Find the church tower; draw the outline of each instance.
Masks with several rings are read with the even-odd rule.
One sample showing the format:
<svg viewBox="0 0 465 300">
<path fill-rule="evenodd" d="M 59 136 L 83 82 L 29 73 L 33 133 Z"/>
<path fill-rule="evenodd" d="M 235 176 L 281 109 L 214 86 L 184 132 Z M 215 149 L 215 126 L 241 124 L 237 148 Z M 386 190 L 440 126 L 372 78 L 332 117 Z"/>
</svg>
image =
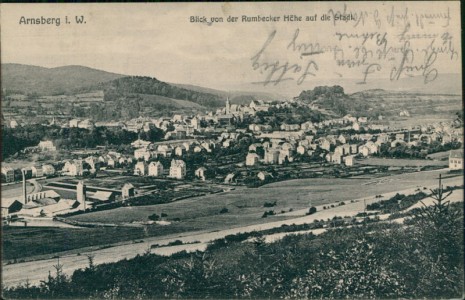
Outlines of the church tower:
<svg viewBox="0 0 465 300">
<path fill-rule="evenodd" d="M 230 114 L 230 104 L 229 97 L 227 97 L 226 104 L 226 108 L 225 112 L 226 114 Z"/>
</svg>

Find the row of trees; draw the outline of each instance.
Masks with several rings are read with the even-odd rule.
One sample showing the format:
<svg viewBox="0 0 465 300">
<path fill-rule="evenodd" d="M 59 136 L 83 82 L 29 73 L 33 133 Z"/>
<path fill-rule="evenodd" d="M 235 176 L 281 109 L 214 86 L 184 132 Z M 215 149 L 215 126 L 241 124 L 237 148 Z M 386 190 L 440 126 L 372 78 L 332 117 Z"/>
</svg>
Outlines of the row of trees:
<svg viewBox="0 0 465 300">
<path fill-rule="evenodd" d="M 459 142 L 455 141 L 443 144 L 437 141 L 434 141 L 429 144 L 424 143 L 417 146 L 409 146 L 404 144 L 400 144 L 395 147 L 392 147 L 388 144 L 382 144 L 376 156 L 384 157 L 397 158 L 417 158 L 422 159 L 426 158 L 428 154 L 447 151 L 455 149 L 458 149 L 463 145 Z"/>
<path fill-rule="evenodd" d="M 37 287 L 25 286 L 3 290 L 6 298 L 92 298 L 103 299 L 216 298 L 242 298 L 329 299 L 356 298 L 360 299 L 389 298 L 459 298 L 463 291 L 463 204 L 450 205 L 446 202 L 447 194 L 440 189 L 433 191 L 435 205 L 421 209 L 410 222 L 408 226 L 385 223 L 380 223 L 349 228 L 332 229 L 318 236 L 312 234 L 288 236 L 280 241 L 269 244 L 257 234 L 252 242 L 245 243 L 231 239 L 225 239 L 209 248 L 203 253 L 180 253 L 167 258 L 147 253 L 134 259 L 95 267 L 89 257 L 89 268 L 76 271 L 69 279 L 57 269 L 57 273 Z"/>
<path fill-rule="evenodd" d="M 111 129 L 104 127 L 98 127 L 91 130 L 80 128 L 61 128 L 57 126 L 27 125 L 29 126 L 19 127 L 13 129 L 4 127 L 2 130 L 2 138 L 3 144 L 2 151 L 3 159 L 7 158 L 22 150 L 27 147 L 36 146 L 42 140 L 52 140 L 58 149 L 92 148 L 101 145 L 108 145 L 123 146 L 129 144 L 138 138 L 138 134 L 121 129 Z M 148 131 L 140 134 L 143 139 L 153 142 L 161 140 L 165 133 L 160 129 L 156 128 L 152 128 Z"/>
</svg>

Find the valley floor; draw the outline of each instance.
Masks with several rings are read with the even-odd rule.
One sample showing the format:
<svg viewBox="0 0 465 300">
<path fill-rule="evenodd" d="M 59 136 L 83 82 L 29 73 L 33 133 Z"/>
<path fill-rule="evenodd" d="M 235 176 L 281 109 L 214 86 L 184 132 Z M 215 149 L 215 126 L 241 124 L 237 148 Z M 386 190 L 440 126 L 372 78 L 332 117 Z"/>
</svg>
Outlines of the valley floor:
<svg viewBox="0 0 465 300">
<path fill-rule="evenodd" d="M 142 240 L 111 245 L 105 242 L 105 247 L 90 249 L 78 249 L 66 253 L 55 253 L 60 256 L 59 260 L 65 274 L 72 274 L 75 269 L 88 267 L 88 260 L 87 255 L 93 255 L 95 264 L 114 262 L 144 254 L 148 251 L 159 254 L 167 255 L 184 250 L 188 251 L 203 250 L 209 242 L 229 235 L 243 232 L 260 231 L 285 225 L 311 223 L 317 219 L 325 219 L 337 216 L 352 216 L 364 210 L 364 205 L 390 197 L 397 193 L 412 194 L 420 188 L 436 188 L 438 175 L 443 174 L 443 186 L 463 185 L 463 176 L 459 174 L 449 174 L 444 170 L 437 170 L 372 179 L 374 178 L 346 179 L 334 179 L 330 182 L 323 182 L 319 179 L 295 180 L 271 184 L 258 189 L 249 189 L 212 196 L 206 196 L 168 204 L 173 205 L 182 203 L 180 210 L 201 210 L 206 203 L 218 203 L 214 211 L 225 204 L 240 201 L 241 203 L 248 199 L 250 203 L 260 203 L 248 213 L 254 216 L 253 222 L 247 222 L 248 218 L 240 219 L 240 212 L 234 217 L 237 222 L 222 224 L 221 214 L 193 218 L 196 223 L 204 226 L 192 227 L 189 231 L 168 234 L 158 237 L 146 237 Z M 27 280 L 31 283 L 37 283 L 44 279 L 57 262 L 57 256 L 52 259 L 50 254 L 46 259 L 36 260 L 3 265 L 3 285 L 12 286 L 23 283 Z M 318 196 L 312 205 L 317 206 L 317 213 L 306 216 L 308 209 L 308 197 L 303 201 L 307 204 L 298 209 L 265 219 L 258 216 L 266 209 L 262 206 L 264 200 L 280 199 L 280 205 L 291 205 L 297 209 L 297 199 L 304 199 L 303 195 L 314 195 L 320 193 L 325 196 Z M 183 241 L 184 245 L 151 248 L 154 244 L 166 245 L 177 240 Z M 346 204 L 325 210 L 321 207 L 332 203 L 336 204 L 343 200 Z M 463 197 L 459 190 L 454 193 L 454 201 L 463 201 Z M 142 211 L 149 207 L 136 207 Z M 374 196 L 384 194 L 380 199 Z M 218 218 L 212 222 L 207 220 Z M 278 207 L 277 211 L 285 207 Z"/>
</svg>

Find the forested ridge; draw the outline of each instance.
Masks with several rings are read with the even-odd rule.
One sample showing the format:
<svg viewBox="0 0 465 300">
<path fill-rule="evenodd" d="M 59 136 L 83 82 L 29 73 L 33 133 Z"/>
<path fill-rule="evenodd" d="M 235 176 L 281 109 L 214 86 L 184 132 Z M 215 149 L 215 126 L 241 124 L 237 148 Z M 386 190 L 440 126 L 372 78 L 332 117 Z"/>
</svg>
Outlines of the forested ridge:
<svg viewBox="0 0 465 300">
<path fill-rule="evenodd" d="M 175 99 L 190 101 L 206 107 L 215 107 L 224 106 L 224 102 L 221 96 L 199 92 L 182 88 L 160 81 L 155 78 L 147 77 L 135 76 L 133 77 L 125 77 L 113 80 L 103 84 L 104 94 L 105 92 L 104 101 L 112 101 L 127 94 L 142 94 L 157 95 Z"/>
</svg>

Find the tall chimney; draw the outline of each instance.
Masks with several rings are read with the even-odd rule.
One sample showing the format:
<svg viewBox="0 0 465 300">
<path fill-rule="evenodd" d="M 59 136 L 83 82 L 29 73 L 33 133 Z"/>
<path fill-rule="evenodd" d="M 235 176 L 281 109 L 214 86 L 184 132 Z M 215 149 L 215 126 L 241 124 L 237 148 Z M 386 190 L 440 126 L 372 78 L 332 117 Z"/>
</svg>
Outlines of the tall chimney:
<svg viewBox="0 0 465 300">
<path fill-rule="evenodd" d="M 22 200 L 23 204 L 27 204 L 27 196 L 26 179 L 26 174 L 25 169 L 21 169 L 22 177 L 22 184 L 23 198 Z"/>
<path fill-rule="evenodd" d="M 77 200 L 80 204 L 81 209 L 86 210 L 86 187 L 83 181 L 79 181 L 77 185 Z"/>
</svg>

